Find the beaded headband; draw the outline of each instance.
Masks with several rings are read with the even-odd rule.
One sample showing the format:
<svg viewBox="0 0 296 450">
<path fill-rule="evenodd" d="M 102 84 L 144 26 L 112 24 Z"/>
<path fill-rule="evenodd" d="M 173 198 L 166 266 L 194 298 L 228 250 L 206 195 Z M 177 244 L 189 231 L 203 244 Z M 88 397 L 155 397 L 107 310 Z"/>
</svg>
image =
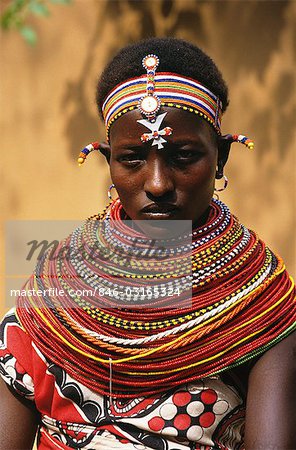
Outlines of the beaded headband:
<svg viewBox="0 0 296 450">
<path fill-rule="evenodd" d="M 102 112 L 105 122 L 107 138 L 108 138 L 110 127 L 114 121 L 124 114 L 137 108 L 152 122 L 161 106 L 166 106 L 179 108 L 196 114 L 208 121 L 214 128 L 218 134 L 221 134 L 220 128 L 221 124 L 222 108 L 222 102 L 207 88 L 193 79 L 173 73 L 162 72 L 154 75 L 155 71 L 147 69 L 147 74 L 139 77 L 130 79 L 118 85 L 111 91 L 102 106 Z M 148 55 L 152 60 L 152 56 L 159 59 L 153 55 Z"/>
<path fill-rule="evenodd" d="M 157 115 L 161 106 L 175 107 L 198 115 L 210 123 L 219 135 L 221 135 L 222 101 L 207 88 L 200 83 L 188 77 L 168 72 L 155 73 L 159 63 L 159 59 L 156 55 L 150 54 L 143 58 L 142 65 L 147 71 L 146 75 L 129 79 L 118 85 L 109 93 L 102 106 L 102 112 L 106 128 L 106 136 L 108 142 L 110 128 L 114 121 L 126 113 L 138 108 L 146 118 L 138 121 L 152 132 L 142 134 L 141 139 L 142 143 L 152 140 L 152 145 L 157 145 L 160 149 L 166 141 L 164 137 L 173 134 L 173 129 L 169 127 L 160 129 L 163 120 L 167 113 Z M 94 150 L 100 150 L 100 144 L 95 142 L 85 147 L 80 153 L 78 159 L 79 165 L 83 164 L 88 154 Z M 254 148 L 254 142 L 243 135 L 227 135 L 228 141 L 242 143 L 250 149 Z"/>
</svg>

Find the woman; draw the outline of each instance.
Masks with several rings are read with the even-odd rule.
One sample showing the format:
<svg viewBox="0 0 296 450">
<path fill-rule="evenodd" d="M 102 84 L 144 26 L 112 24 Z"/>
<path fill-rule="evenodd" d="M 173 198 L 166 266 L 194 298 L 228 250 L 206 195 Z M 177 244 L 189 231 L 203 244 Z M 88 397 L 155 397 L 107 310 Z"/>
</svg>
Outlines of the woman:
<svg viewBox="0 0 296 450">
<path fill-rule="evenodd" d="M 40 426 L 38 448 L 132 449 L 291 449 L 296 447 L 293 425 L 295 366 L 293 362 L 295 351 L 295 329 L 294 285 L 280 258 L 273 254 L 255 234 L 240 224 L 223 203 L 213 199 L 215 179 L 225 179 L 224 170 L 232 142 L 242 142 L 252 149 L 253 143 L 242 135 L 221 135 L 220 120 L 228 104 L 227 87 L 213 61 L 198 48 L 182 40 L 155 38 L 124 48 L 105 70 L 99 82 L 97 100 L 106 128 L 108 144 L 93 143 L 80 152 L 79 163 L 83 163 L 89 152 L 97 149 L 105 155 L 118 196 L 101 215 L 93 217 L 60 244 L 54 255 L 47 253 L 26 285 L 27 293 L 37 288 L 44 294 L 39 298 L 29 295 L 19 298 L 17 312 L 9 312 L 2 322 L 0 356 L 1 374 L 8 387 L 1 383 L 2 406 L 1 411 L 2 449 L 31 448 L 36 429 Z M 184 220 L 193 222 L 190 237 L 190 274 L 188 270 L 188 233 L 181 227 L 178 234 L 174 226 Z M 62 301 L 49 288 L 63 290 L 65 296 Z M 92 300 L 82 293 L 89 287 L 94 293 Z M 193 298 L 188 302 L 188 281 Z M 154 246 L 158 237 L 163 247 Z M 176 221 L 172 228 L 169 221 Z"/>
</svg>

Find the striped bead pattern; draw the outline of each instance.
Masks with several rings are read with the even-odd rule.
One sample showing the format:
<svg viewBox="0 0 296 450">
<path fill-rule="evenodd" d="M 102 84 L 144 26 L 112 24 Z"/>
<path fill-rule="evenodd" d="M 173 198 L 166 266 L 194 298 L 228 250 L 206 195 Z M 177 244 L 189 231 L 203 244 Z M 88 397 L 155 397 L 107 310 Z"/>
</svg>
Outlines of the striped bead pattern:
<svg viewBox="0 0 296 450">
<path fill-rule="evenodd" d="M 154 92 L 161 101 L 161 105 L 182 109 L 196 114 L 200 116 L 210 123 L 220 135 L 222 108 L 222 102 L 212 92 L 201 84 L 192 79 L 172 73 L 160 72 L 155 75 L 155 88 Z M 146 94 L 147 76 L 145 75 L 137 78 L 133 78 L 115 87 L 110 93 L 103 104 L 102 110 L 106 128 L 107 137 L 108 139 L 110 127 L 115 120 L 124 114 L 137 108 L 140 100 Z"/>
</svg>

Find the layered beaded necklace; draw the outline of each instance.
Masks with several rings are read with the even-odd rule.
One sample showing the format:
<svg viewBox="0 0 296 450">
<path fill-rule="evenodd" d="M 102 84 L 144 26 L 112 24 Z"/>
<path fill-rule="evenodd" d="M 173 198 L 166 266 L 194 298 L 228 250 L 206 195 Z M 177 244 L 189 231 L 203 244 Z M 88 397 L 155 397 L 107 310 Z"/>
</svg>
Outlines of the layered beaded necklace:
<svg viewBox="0 0 296 450">
<path fill-rule="evenodd" d="M 257 356 L 286 336 L 295 328 L 295 290 L 293 281 L 288 275 L 281 259 L 272 253 L 254 232 L 244 227 L 222 202 L 213 199 L 206 224 L 192 231 L 189 244 L 181 244 L 177 238 L 171 239 L 170 246 L 165 247 L 165 258 L 158 260 L 149 240 L 141 232 L 133 230 L 123 221 L 125 214 L 119 200 L 115 200 L 101 215 L 91 217 L 60 244 L 54 255 L 49 252 L 41 259 L 25 287 L 28 293 L 34 289 L 44 293 L 37 299 L 33 295 L 21 296 L 18 301 L 18 316 L 23 327 L 46 357 L 66 370 L 69 375 L 100 394 L 123 398 L 130 398 L 161 393 L 177 385 L 222 372 Z M 135 250 L 132 238 L 136 233 L 138 246 Z M 143 257 L 149 250 L 149 258 Z M 192 297 L 188 303 L 189 290 Z M 63 291 L 62 297 L 55 294 Z"/>
</svg>

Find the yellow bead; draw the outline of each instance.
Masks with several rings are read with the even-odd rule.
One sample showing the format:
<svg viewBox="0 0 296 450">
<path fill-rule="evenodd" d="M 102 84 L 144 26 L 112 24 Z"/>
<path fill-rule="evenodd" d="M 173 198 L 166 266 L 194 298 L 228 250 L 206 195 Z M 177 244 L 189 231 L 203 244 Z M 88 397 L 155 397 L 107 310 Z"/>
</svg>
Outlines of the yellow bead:
<svg viewBox="0 0 296 450">
<path fill-rule="evenodd" d="M 82 165 L 84 162 L 84 158 L 80 157 L 79 157 L 77 161 L 79 165 Z"/>
</svg>

